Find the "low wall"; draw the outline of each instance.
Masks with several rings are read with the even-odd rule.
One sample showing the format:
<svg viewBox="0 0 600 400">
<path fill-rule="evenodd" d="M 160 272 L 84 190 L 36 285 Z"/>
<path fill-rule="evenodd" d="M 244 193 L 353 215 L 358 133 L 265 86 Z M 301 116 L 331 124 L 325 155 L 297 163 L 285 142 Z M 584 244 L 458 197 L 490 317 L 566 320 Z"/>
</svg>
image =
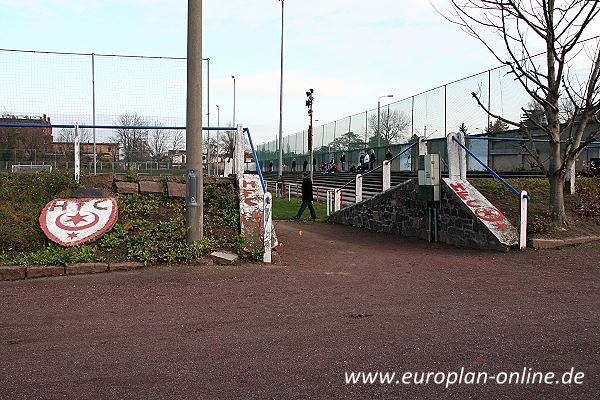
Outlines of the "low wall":
<svg viewBox="0 0 600 400">
<path fill-rule="evenodd" d="M 332 222 L 383 232 L 418 238 L 427 240 L 429 235 L 428 228 L 429 220 L 428 205 L 427 201 L 421 200 L 418 195 L 418 186 L 415 178 L 391 188 L 372 198 L 341 210 L 332 214 L 330 218 Z M 480 220 L 476 219 L 446 184 L 442 184 L 441 191 L 441 201 L 435 205 L 438 211 L 437 225 L 438 241 L 460 247 L 506 251 L 509 247 L 501 243 Z M 433 241 L 433 223 L 431 235 Z"/>
</svg>

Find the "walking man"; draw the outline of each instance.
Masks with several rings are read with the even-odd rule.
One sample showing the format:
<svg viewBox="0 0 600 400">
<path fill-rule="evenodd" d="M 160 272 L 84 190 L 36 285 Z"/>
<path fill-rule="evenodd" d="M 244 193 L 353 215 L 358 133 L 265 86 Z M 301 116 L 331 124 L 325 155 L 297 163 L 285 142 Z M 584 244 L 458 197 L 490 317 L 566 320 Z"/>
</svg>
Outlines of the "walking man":
<svg viewBox="0 0 600 400">
<path fill-rule="evenodd" d="M 302 203 L 300 208 L 294 219 L 300 219 L 306 207 L 308 207 L 311 215 L 312 220 L 316 220 L 316 213 L 314 208 L 312 204 L 313 196 L 312 179 L 311 181 L 310 176 L 307 172 L 303 174 L 302 191 Z"/>
</svg>

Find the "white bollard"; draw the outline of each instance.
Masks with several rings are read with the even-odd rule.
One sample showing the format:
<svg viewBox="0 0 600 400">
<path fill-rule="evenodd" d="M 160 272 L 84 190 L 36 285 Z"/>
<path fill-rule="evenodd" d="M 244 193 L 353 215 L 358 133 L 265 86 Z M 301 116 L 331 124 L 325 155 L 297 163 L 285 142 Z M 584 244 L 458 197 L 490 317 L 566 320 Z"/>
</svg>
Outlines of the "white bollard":
<svg viewBox="0 0 600 400">
<path fill-rule="evenodd" d="M 341 208 L 341 191 L 340 189 L 336 189 L 334 193 L 334 211 L 338 212 Z"/>
<path fill-rule="evenodd" d="M 288 184 L 288 201 L 291 201 L 291 184 Z"/>
<path fill-rule="evenodd" d="M 326 203 L 327 216 L 330 216 L 331 206 L 331 194 L 330 190 L 327 190 L 327 205 Z"/>
<path fill-rule="evenodd" d="M 576 161 L 573 161 L 571 168 L 570 167 L 568 175 L 569 187 L 569 193 L 571 194 L 575 194 L 576 171 Z"/>
<path fill-rule="evenodd" d="M 272 197 L 270 193 L 266 192 L 263 197 L 263 221 L 264 243 L 264 249 L 263 262 L 267 263 L 271 263 L 272 259 L 272 253 L 271 255 L 272 245 Z"/>
<path fill-rule="evenodd" d="M 391 186 L 391 162 L 388 160 L 384 160 L 383 165 L 383 191 L 389 190 Z"/>
<path fill-rule="evenodd" d="M 362 197 L 363 192 L 362 188 L 363 178 L 361 174 L 357 174 L 355 180 L 356 178 L 355 187 L 355 203 L 360 203 L 363 199 L 363 195 Z"/>
<path fill-rule="evenodd" d="M 527 242 L 527 224 L 528 220 L 527 216 L 528 204 L 528 195 L 526 191 L 522 191 L 520 195 L 520 210 L 519 233 L 519 249 L 522 250 L 526 248 Z"/>
</svg>

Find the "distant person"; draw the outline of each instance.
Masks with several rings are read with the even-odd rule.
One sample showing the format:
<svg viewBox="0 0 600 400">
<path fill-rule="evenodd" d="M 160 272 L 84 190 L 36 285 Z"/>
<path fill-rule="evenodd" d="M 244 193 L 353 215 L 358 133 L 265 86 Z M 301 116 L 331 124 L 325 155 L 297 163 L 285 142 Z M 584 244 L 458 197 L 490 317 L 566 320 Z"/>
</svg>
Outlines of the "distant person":
<svg viewBox="0 0 600 400">
<path fill-rule="evenodd" d="M 389 161 L 390 160 L 394 157 L 393 156 L 390 148 L 388 147 L 386 151 L 385 158 L 385 159 Z"/>
<path fill-rule="evenodd" d="M 370 157 L 369 152 L 367 152 L 364 154 L 363 163 L 363 170 L 365 171 L 369 170 L 370 161 Z"/>
<path fill-rule="evenodd" d="M 369 162 L 369 170 L 372 170 L 374 167 L 376 162 L 376 158 L 374 150 L 372 150 L 370 151 Z"/>
<path fill-rule="evenodd" d="M 303 164 L 303 172 L 306 172 L 307 171 L 307 167 L 308 163 L 307 159 L 304 159 Z"/>
<path fill-rule="evenodd" d="M 269 163 L 269 172 L 273 172 L 273 163 L 271 160 Z"/>
<path fill-rule="evenodd" d="M 342 153 L 341 157 L 340 158 L 341 167 L 341 171 L 344 172 L 346 168 L 346 158 L 345 153 Z"/>
<path fill-rule="evenodd" d="M 296 161 L 297 160 L 293 159 L 291 165 L 291 171 L 292 173 L 296 172 Z"/>
<path fill-rule="evenodd" d="M 316 169 L 317 162 L 315 157 L 313 157 L 313 171 L 317 170 Z"/>
<path fill-rule="evenodd" d="M 364 167 L 364 161 L 365 155 L 364 151 L 361 151 L 359 159 L 359 168 L 361 171 Z"/>
<path fill-rule="evenodd" d="M 302 192 L 302 203 L 297 213 L 294 217 L 294 219 L 300 219 L 306 207 L 308 207 L 311 215 L 312 220 L 316 220 L 316 213 L 312 204 L 313 196 L 313 190 L 312 181 L 308 173 L 303 173 Z"/>
</svg>

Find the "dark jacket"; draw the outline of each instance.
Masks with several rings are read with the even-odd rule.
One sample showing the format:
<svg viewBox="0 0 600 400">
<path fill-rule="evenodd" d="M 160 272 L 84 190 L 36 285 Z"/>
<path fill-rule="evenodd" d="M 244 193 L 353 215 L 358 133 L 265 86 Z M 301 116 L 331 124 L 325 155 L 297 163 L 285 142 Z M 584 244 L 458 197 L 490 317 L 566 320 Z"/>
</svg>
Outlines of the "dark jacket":
<svg viewBox="0 0 600 400">
<path fill-rule="evenodd" d="M 312 181 L 309 176 L 308 176 L 303 179 L 302 186 L 302 201 L 305 202 L 309 202 L 313 200 L 313 194 Z"/>
</svg>

